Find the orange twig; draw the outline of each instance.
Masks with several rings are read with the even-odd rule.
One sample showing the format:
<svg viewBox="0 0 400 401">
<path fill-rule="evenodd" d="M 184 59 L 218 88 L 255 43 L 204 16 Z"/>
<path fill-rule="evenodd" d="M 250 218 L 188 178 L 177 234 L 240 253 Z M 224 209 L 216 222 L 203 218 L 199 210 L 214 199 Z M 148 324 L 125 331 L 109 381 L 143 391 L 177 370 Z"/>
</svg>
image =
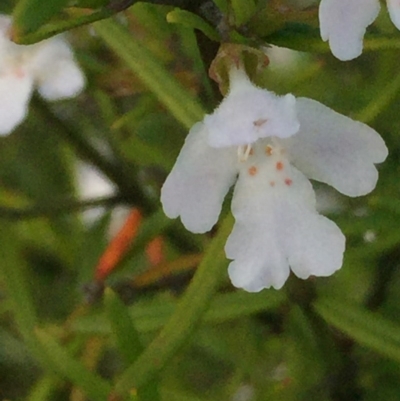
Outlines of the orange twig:
<svg viewBox="0 0 400 401">
<path fill-rule="evenodd" d="M 138 209 L 133 209 L 128 216 L 122 228 L 112 240 L 101 257 L 95 269 L 95 280 L 101 282 L 105 280 L 110 273 L 114 270 L 129 248 L 130 245 L 137 233 L 142 219 L 142 217 Z"/>
</svg>

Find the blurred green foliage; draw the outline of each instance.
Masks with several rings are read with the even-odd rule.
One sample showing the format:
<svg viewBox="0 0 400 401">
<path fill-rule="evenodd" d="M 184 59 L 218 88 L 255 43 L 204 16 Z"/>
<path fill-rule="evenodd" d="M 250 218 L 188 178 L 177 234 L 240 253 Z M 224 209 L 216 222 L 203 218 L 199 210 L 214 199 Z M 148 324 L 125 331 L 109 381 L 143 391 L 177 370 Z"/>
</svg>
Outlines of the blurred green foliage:
<svg viewBox="0 0 400 401">
<path fill-rule="evenodd" d="M 304 10 L 293 7 L 296 2 L 241 0 L 206 2 L 164 1 L 138 2 L 115 17 L 87 26 L 89 14 L 100 20 L 131 4 L 122 2 L 46 0 L 46 7 L 38 7 L 36 0 L 2 1 L 0 11 L 14 15 L 19 41 L 27 34 L 32 42 L 79 25 L 67 34 L 89 81 L 86 91 L 77 99 L 48 104 L 35 97 L 27 121 L 0 142 L 0 296 L 0 399 L 32 401 L 69 401 L 165 400 L 169 401 L 324 400 L 356 401 L 399 400 L 400 388 L 400 307 L 398 302 L 400 241 L 399 130 L 400 75 L 398 68 L 400 36 L 382 15 L 365 41 L 365 52 L 359 59 L 346 63 L 336 61 L 318 37 L 316 5 Z M 225 39 L 253 46 L 268 42 L 304 51 L 271 55 L 271 65 L 257 77 L 259 84 L 277 92 L 312 97 L 345 114 L 365 121 L 382 134 L 390 150 L 390 157 L 381 167 L 378 188 L 368 196 L 349 200 L 334 194 L 334 208 L 329 215 L 348 237 L 344 266 L 335 276 L 302 282 L 292 276 L 283 291 L 267 290 L 252 295 L 233 289 L 227 279 L 223 245 L 232 223 L 228 214 L 217 233 L 195 236 L 164 216 L 158 201 L 160 186 L 174 163 L 189 127 L 219 103 L 220 95 L 206 73 L 218 47 L 216 33 Z M 106 282 L 105 296 L 89 304 L 95 267 L 107 244 L 114 209 L 121 205 L 140 208 L 144 216 L 136 241 L 118 270 Z M 168 277 L 135 287 L 135 277 L 151 268 L 145 252 L 146 243 L 162 234 L 168 261 L 205 255 L 190 282 L 194 269 L 169 273 Z M 114 185 L 116 195 L 82 202 L 78 180 L 82 161 L 94 167 Z M 89 223 L 84 209 L 96 207 L 103 212 Z M 280 4 L 291 4 L 286 14 L 275 12 Z M 320 191 L 332 198 L 329 188 L 316 184 Z M 216 4 L 223 11 L 224 30 Z"/>
</svg>

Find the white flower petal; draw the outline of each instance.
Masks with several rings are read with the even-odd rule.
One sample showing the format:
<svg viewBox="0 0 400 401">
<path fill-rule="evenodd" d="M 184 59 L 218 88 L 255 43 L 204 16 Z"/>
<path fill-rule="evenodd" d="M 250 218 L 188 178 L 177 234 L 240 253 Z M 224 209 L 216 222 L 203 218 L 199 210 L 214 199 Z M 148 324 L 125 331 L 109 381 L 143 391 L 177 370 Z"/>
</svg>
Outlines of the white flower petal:
<svg viewBox="0 0 400 401">
<path fill-rule="evenodd" d="M 213 147 L 226 147 L 236 145 L 244 145 L 252 143 L 261 138 L 273 136 L 284 138 L 288 137 L 296 133 L 299 127 L 296 115 L 295 99 L 293 95 L 279 96 L 264 89 L 259 88 L 252 84 L 243 70 L 233 68 L 230 77 L 231 90 L 213 114 L 205 116 L 204 123 L 209 132 L 209 144 Z"/>
<path fill-rule="evenodd" d="M 48 100 L 57 100 L 76 96 L 81 92 L 85 85 L 85 78 L 81 70 L 73 60 L 65 60 L 61 61 L 55 61 L 52 67 L 52 71 L 46 76 L 38 82 L 38 91 L 42 97 Z"/>
<path fill-rule="evenodd" d="M 273 233 L 261 225 L 253 226 L 241 223 L 237 223 L 228 239 L 229 248 L 225 248 L 229 258 L 234 259 L 229 265 L 228 272 L 231 282 L 235 287 L 244 289 L 249 292 L 258 292 L 265 288 L 270 288 L 281 289 L 289 275 L 289 265 L 287 260 L 284 255 L 280 250 Z M 236 248 L 236 252 L 229 254 L 227 250 Z"/>
<path fill-rule="evenodd" d="M 307 279 L 311 275 L 323 277 L 329 276 L 342 267 L 343 255 L 345 248 L 345 237 L 335 223 L 323 216 L 316 213 L 306 212 L 302 216 L 293 221 L 293 224 L 288 232 L 288 242 L 290 245 L 290 250 L 288 260 L 292 270 L 296 276 L 303 279 Z"/>
<path fill-rule="evenodd" d="M 7 38 L 7 33 L 11 26 L 11 20 L 12 19 L 7 16 L 3 15 L 0 14 L 0 53 L 3 57 L 5 51 L 10 44 L 11 43 L 8 37 Z M 15 44 L 12 45 L 16 46 Z"/>
<path fill-rule="evenodd" d="M 31 76 L 21 71 L 14 72 L 10 70 L 8 73 L 0 75 L 0 135 L 5 135 L 9 133 L 19 124 L 20 124 L 27 114 L 27 107 L 32 91 L 33 82 Z"/>
<path fill-rule="evenodd" d="M 291 138 L 281 141 L 289 152 L 290 158 L 294 165 L 308 177 L 329 184 L 342 193 L 349 196 L 359 196 L 367 194 L 374 189 L 378 178 L 378 173 L 374 163 L 383 162 L 387 156 L 388 150 L 383 140 L 376 131 L 365 124 L 351 119 L 338 113 L 316 101 L 304 98 L 297 99 L 300 128 L 299 132 Z"/>
<path fill-rule="evenodd" d="M 73 97 L 79 94 L 85 85 L 85 79 L 81 70 L 74 59 L 72 51 L 68 43 L 61 37 L 56 37 L 38 44 L 32 63 L 32 69 L 38 85 L 39 92 L 46 100 L 56 100 L 66 98 Z"/>
<path fill-rule="evenodd" d="M 400 29 L 400 4 L 399 0 L 387 0 L 387 6 L 390 16 L 391 19 L 393 23 L 397 28 L 398 29 Z"/>
<path fill-rule="evenodd" d="M 259 168 L 258 173 L 251 177 L 241 172 L 234 194 L 232 209 L 236 222 L 232 232 L 227 241 L 225 249 L 228 258 L 233 259 L 228 270 L 233 285 L 251 292 L 256 292 L 268 287 L 281 288 L 289 275 L 289 266 L 295 274 L 301 278 L 306 278 L 311 275 L 328 276 L 341 267 L 345 241 L 343 234 L 335 224 L 315 211 L 315 198 L 311 185 L 301 172 L 292 167 L 286 167 L 280 174 L 280 180 L 274 180 L 274 186 L 268 186 L 273 174 L 270 168 L 265 169 Z M 290 185 L 286 185 L 286 177 L 290 177 Z"/>
<path fill-rule="evenodd" d="M 11 18 L 0 14 L 0 74 L 8 74 L 9 70 L 14 68 L 21 67 L 26 67 L 23 65 L 23 53 L 31 46 L 18 45 L 10 41 L 8 34 L 11 27 Z"/>
<path fill-rule="evenodd" d="M 161 201 L 166 215 L 171 218 L 181 217 L 182 222 L 188 230 L 197 233 L 205 232 L 211 229 L 218 219 L 224 197 L 235 180 L 237 172 L 237 155 L 235 149 L 213 149 L 207 143 L 207 131 L 203 123 L 197 123 L 191 129 L 174 167 L 168 177 L 161 190 Z"/>
<path fill-rule="evenodd" d="M 378 0 L 322 0 L 319 7 L 320 34 L 323 40 L 328 41 L 332 52 L 334 56 L 343 61 L 354 59 L 362 53 L 363 39 L 367 27 L 375 20 L 379 13 L 380 7 Z"/>
</svg>

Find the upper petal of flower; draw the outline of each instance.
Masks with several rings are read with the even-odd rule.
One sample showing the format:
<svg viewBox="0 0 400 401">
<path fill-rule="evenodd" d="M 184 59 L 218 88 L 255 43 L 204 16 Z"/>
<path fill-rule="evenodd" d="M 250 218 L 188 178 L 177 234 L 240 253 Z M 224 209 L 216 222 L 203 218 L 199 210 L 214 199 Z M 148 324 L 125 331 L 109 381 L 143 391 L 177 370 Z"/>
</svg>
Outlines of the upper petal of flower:
<svg viewBox="0 0 400 401">
<path fill-rule="evenodd" d="M 397 0 L 387 0 L 387 7 L 392 21 L 395 26 L 399 29 L 400 29 L 400 2 Z"/>
<path fill-rule="evenodd" d="M 11 18 L 5 15 L 0 14 L 0 53 L 2 56 L 7 49 L 11 42 L 7 36 L 7 32 L 11 26 Z"/>
<path fill-rule="evenodd" d="M 27 48 L 28 50 L 31 46 L 18 45 L 12 42 L 8 36 L 8 32 L 11 27 L 11 18 L 7 16 L 0 14 L 0 74 L 8 74 L 11 68 L 15 68 L 22 65 L 23 55 Z"/>
<path fill-rule="evenodd" d="M 233 67 L 230 74 L 230 91 L 219 106 L 212 114 L 205 117 L 204 123 L 209 133 L 209 144 L 213 147 L 226 147 L 234 145 L 244 145 L 252 143 L 260 138 L 273 136 L 285 138 L 295 134 L 299 128 L 298 121 L 296 115 L 295 99 L 293 95 L 278 96 L 271 92 L 253 85 L 243 70 Z"/>
<path fill-rule="evenodd" d="M 32 92 L 33 82 L 31 76 L 22 70 L 3 72 L 0 76 L 0 135 L 5 135 L 11 132 L 26 116 L 28 103 Z"/>
<path fill-rule="evenodd" d="M 388 150 L 383 140 L 376 131 L 365 124 L 351 119 L 338 113 L 316 101 L 300 97 L 297 101 L 298 114 L 300 122 L 300 131 L 294 136 L 282 141 L 284 147 L 288 150 L 290 159 L 296 167 L 308 177 L 329 184 L 345 195 L 352 196 L 359 196 L 367 194 L 374 189 L 378 178 L 378 172 L 373 163 L 383 162 L 387 156 Z"/>
<path fill-rule="evenodd" d="M 253 170 L 248 170 L 251 174 L 241 171 L 235 190 L 232 205 L 232 211 L 236 221 L 232 232 L 228 239 L 225 249 L 228 258 L 233 259 L 228 270 L 233 285 L 251 292 L 256 292 L 268 287 L 281 288 L 289 275 L 289 267 L 299 278 L 306 278 L 311 275 L 328 276 L 341 267 L 345 241 L 343 234 L 335 224 L 315 211 L 315 197 L 310 183 L 304 175 L 287 163 L 273 160 L 273 165 L 265 168 L 259 167 L 255 175 Z"/>
<path fill-rule="evenodd" d="M 61 37 L 55 37 L 38 44 L 34 56 L 30 62 L 38 86 L 39 92 L 46 100 L 56 100 L 66 98 L 73 97 L 79 94 L 85 85 L 85 78 L 81 70 L 74 59 L 72 51 L 68 43 Z"/>
<path fill-rule="evenodd" d="M 174 167 L 168 177 L 161 190 L 161 201 L 166 215 L 171 218 L 181 217 L 182 222 L 189 231 L 200 233 L 210 230 L 217 221 L 221 210 L 223 199 L 236 178 L 237 172 L 237 155 L 234 148 L 222 149 L 211 148 L 207 142 L 207 130 L 203 123 L 197 123 L 191 129 Z"/>
<path fill-rule="evenodd" d="M 367 27 L 375 20 L 379 13 L 380 7 L 378 0 L 322 0 L 319 7 L 320 34 L 323 40 L 328 41 L 333 55 L 342 61 L 354 59 L 362 53 L 363 42 L 363 38 Z"/>
</svg>

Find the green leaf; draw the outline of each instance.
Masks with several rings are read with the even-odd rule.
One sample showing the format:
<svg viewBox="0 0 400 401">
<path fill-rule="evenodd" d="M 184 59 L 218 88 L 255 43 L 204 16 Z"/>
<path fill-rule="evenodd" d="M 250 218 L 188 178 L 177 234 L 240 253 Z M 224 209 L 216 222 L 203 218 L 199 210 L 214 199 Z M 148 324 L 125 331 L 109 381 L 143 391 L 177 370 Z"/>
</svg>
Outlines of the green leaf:
<svg viewBox="0 0 400 401">
<path fill-rule="evenodd" d="M 105 304 L 108 320 L 110 321 L 113 333 L 116 338 L 118 348 L 122 356 L 128 364 L 133 364 L 140 354 L 144 349 L 137 331 L 128 309 L 119 298 L 111 289 L 107 288 L 105 292 Z M 150 382 L 145 386 L 137 389 L 137 401 L 155 401 L 159 400 L 158 386 L 156 382 Z"/>
<path fill-rule="evenodd" d="M 209 24 L 203 19 L 197 15 L 185 10 L 179 9 L 175 9 L 167 14 L 167 21 L 170 23 L 177 23 L 192 29 L 196 29 L 202 32 L 210 39 L 214 41 L 220 41 L 220 37 L 217 31 Z"/>
<path fill-rule="evenodd" d="M 129 314 L 128 309 L 118 297 L 111 289 L 107 288 L 105 291 L 105 305 L 108 319 L 111 324 L 112 333 L 113 333 L 116 339 L 117 345 L 122 356 L 126 360 L 127 364 L 134 362 L 143 350 L 143 348 L 137 331 Z"/>
<path fill-rule="evenodd" d="M 55 370 L 59 374 L 63 376 L 73 383 L 73 385 L 80 388 L 89 397 L 94 401 L 106 401 L 111 388 L 111 387 L 104 379 L 88 370 L 83 364 L 76 360 L 62 347 L 57 343 L 51 335 L 42 330 L 36 329 L 35 332 L 35 336 L 39 341 L 50 362 L 50 368 Z"/>
<path fill-rule="evenodd" d="M 359 306 L 349 303 L 344 302 L 335 298 L 336 299 L 320 299 L 314 305 L 315 310 L 330 324 L 334 326 L 356 341 L 360 344 L 370 348 L 377 352 L 394 360 L 400 362 L 400 325 L 395 324 L 376 312 L 371 312 Z"/>
<path fill-rule="evenodd" d="M 210 245 L 192 281 L 178 305 L 175 312 L 159 334 L 137 360 L 128 368 L 115 385 L 115 394 L 124 396 L 132 388 L 139 388 L 151 381 L 154 377 L 165 365 L 170 358 L 174 355 L 197 326 L 206 311 L 212 296 L 216 291 L 222 275 L 226 273 L 226 269 L 228 262 L 225 257 L 224 245 L 233 225 L 233 219 L 230 214 L 225 220 L 218 233 Z"/>
<path fill-rule="evenodd" d="M 36 312 L 33 306 L 33 302 L 29 291 L 28 282 L 25 273 L 26 266 L 22 258 L 16 237 L 11 227 L 3 223 L 0 226 L 0 241 L 2 245 L 0 248 L 1 268 L 1 274 L 6 285 L 7 295 L 12 305 L 12 309 L 18 328 L 22 335 L 25 341 L 29 341 L 37 321 Z"/>
<path fill-rule="evenodd" d="M 388 106 L 395 98 L 398 94 L 400 87 L 400 74 L 395 77 L 396 78 L 391 77 L 388 83 L 385 88 L 381 89 L 379 95 L 372 98 L 365 108 L 356 114 L 355 119 L 368 123 L 374 120 L 381 112 L 385 110 Z"/>
<path fill-rule="evenodd" d="M 95 23 L 94 26 L 98 34 L 108 45 L 113 50 L 126 62 L 129 67 L 157 97 L 162 104 L 169 110 L 176 119 L 182 123 L 185 127 L 189 128 L 197 121 L 201 120 L 204 115 L 204 110 L 193 95 L 179 83 L 176 79 L 154 56 L 148 49 L 141 44 L 139 40 L 132 36 L 127 29 L 116 22 L 112 20 L 108 20 Z"/>
<path fill-rule="evenodd" d="M 12 38 L 16 43 L 26 45 L 33 44 L 49 38 L 56 35 L 75 28 L 93 23 L 93 22 L 109 18 L 117 12 L 107 8 L 104 8 L 88 14 L 85 13 L 75 18 L 67 18 L 67 19 L 55 22 L 50 21 L 36 30 L 32 32 L 21 33 L 17 31 L 12 33 Z"/>
<path fill-rule="evenodd" d="M 53 375 L 45 375 L 34 385 L 29 394 L 26 401 L 45 401 L 53 399 L 50 398 L 55 389 L 60 385 L 60 379 Z"/>
<path fill-rule="evenodd" d="M 253 16 L 256 11 L 256 5 L 254 1 L 255 0 L 231 0 L 231 4 L 234 11 L 235 17 L 235 21 L 237 26 L 240 26 L 244 24 Z"/>
<path fill-rule="evenodd" d="M 65 7 L 69 0 L 46 0 L 45 6 L 42 0 L 20 0 L 17 4 L 12 15 L 13 19 L 13 38 L 17 40 L 24 35 L 35 31 L 48 21 Z"/>
<path fill-rule="evenodd" d="M 93 280 L 94 272 L 94 267 L 103 253 L 107 245 L 107 232 L 109 228 L 111 216 L 111 213 L 106 213 L 83 232 L 80 244 L 76 249 L 74 255 L 74 264 L 77 268 L 78 274 L 78 282 L 81 284 L 86 283 Z"/>
<path fill-rule="evenodd" d="M 71 6 L 83 8 L 98 8 L 103 7 L 110 3 L 111 0 L 75 0 L 71 1 L 71 0 L 69 2 L 70 7 Z"/>
<path fill-rule="evenodd" d="M 208 309 L 203 318 L 203 323 L 212 324 L 220 323 L 249 316 L 263 311 L 275 308 L 281 304 L 285 299 L 285 293 L 271 290 L 255 294 L 242 291 L 237 291 L 226 294 L 219 294 L 211 301 Z M 160 329 L 168 320 L 174 312 L 176 307 L 174 302 L 163 300 L 161 302 L 147 303 L 136 303 L 133 307 L 129 309 L 129 314 L 139 332 L 151 332 Z M 72 329 L 76 332 L 105 335 L 110 334 L 111 329 L 109 322 L 102 316 L 91 316 L 82 317 L 72 323 Z"/>
<path fill-rule="evenodd" d="M 229 9 L 227 0 L 214 0 L 214 2 L 217 6 L 223 13 L 227 13 Z"/>
</svg>

